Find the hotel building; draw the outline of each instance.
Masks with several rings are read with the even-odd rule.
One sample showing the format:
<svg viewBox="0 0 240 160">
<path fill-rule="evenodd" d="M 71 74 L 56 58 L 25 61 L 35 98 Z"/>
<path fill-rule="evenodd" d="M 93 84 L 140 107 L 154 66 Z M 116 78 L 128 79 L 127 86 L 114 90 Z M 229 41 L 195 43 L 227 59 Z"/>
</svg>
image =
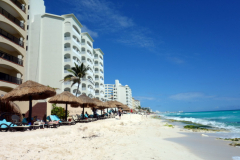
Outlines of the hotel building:
<svg viewBox="0 0 240 160">
<path fill-rule="evenodd" d="M 132 93 L 131 88 L 127 85 L 124 86 L 119 83 L 119 80 L 115 80 L 115 84 L 105 84 L 105 98 L 108 100 L 115 100 L 120 102 L 126 105 L 131 108 L 132 108 Z"/>
<path fill-rule="evenodd" d="M 27 79 L 35 81 L 45 85 L 48 85 L 52 87 L 57 88 L 59 93 L 63 91 L 68 91 L 78 96 L 83 93 L 86 93 L 90 98 L 96 97 L 104 101 L 104 87 L 103 89 L 104 80 L 103 53 L 101 49 L 93 49 L 93 43 L 94 41 L 88 33 L 82 31 L 82 25 L 75 16 L 74 14 L 60 15 L 62 16 L 45 13 L 45 7 L 39 7 L 40 5 L 33 2 L 32 6 L 37 9 L 30 13 L 30 18 L 29 41 L 28 56 Z M 81 79 L 81 83 L 78 90 L 78 83 L 72 86 L 71 82 L 62 82 L 64 77 L 69 74 L 68 69 L 74 66 L 75 62 L 78 66 L 82 63 L 90 68 L 87 72 L 87 75 Z M 39 3 L 44 1 L 38 0 Z"/>
<path fill-rule="evenodd" d="M 27 45 L 26 45 L 28 25 L 27 26 L 28 16 L 28 11 L 29 7 L 28 0 L 0 0 L 0 96 L 1 96 L 15 88 L 20 84 L 22 84 L 26 77 L 25 69 L 26 63 L 26 53 Z"/>
</svg>

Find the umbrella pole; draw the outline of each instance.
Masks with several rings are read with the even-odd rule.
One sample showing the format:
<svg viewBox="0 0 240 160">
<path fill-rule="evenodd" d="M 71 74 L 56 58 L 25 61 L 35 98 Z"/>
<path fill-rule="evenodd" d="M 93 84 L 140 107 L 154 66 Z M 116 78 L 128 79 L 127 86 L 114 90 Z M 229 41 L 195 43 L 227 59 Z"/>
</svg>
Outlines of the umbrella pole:
<svg viewBox="0 0 240 160">
<path fill-rule="evenodd" d="M 84 109 L 85 103 L 83 106 L 83 120 L 85 118 L 84 113 Z"/>
<path fill-rule="evenodd" d="M 66 106 L 65 115 L 65 119 L 67 122 L 67 106 L 68 104 L 66 102 Z"/>
<path fill-rule="evenodd" d="M 29 96 L 29 112 L 28 123 L 31 123 L 32 113 L 32 96 Z"/>
<path fill-rule="evenodd" d="M 101 116 L 102 114 L 102 108 L 101 110 Z"/>
</svg>

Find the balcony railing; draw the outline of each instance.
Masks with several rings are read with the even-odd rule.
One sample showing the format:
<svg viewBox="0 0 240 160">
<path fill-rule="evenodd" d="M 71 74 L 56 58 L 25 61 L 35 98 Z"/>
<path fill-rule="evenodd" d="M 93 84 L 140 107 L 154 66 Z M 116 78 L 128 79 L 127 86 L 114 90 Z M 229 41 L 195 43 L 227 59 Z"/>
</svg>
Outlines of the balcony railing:
<svg viewBox="0 0 240 160">
<path fill-rule="evenodd" d="M 1 7 L 0 8 L 0 13 L 14 23 L 20 27 L 25 30 L 25 26 L 24 23 L 19 20 L 13 16 Z"/>
<path fill-rule="evenodd" d="M 64 47 L 64 51 L 70 51 L 72 49 L 70 47 L 66 47 L 65 49 Z"/>
<path fill-rule="evenodd" d="M 70 62 L 72 60 L 69 58 L 65 59 L 64 58 L 64 62 Z"/>
<path fill-rule="evenodd" d="M 20 8 L 23 12 L 26 12 L 26 9 L 24 5 L 22 4 L 17 0 L 11 0 L 14 4 Z"/>
<path fill-rule="evenodd" d="M 22 47 L 24 47 L 24 42 L 22 41 L 18 38 L 17 38 L 14 36 L 5 31 L 0 28 L 0 35 L 8 39 L 13 42 Z"/>
<path fill-rule="evenodd" d="M 22 84 L 22 79 L 15 77 L 9 75 L 4 73 L 0 72 L 0 80 L 5 81 L 16 84 Z"/>
<path fill-rule="evenodd" d="M 70 37 L 64 37 L 64 40 L 70 40 L 72 38 Z"/>
<path fill-rule="evenodd" d="M 12 62 L 20 65 L 23 66 L 23 60 L 11 55 L 6 53 L 2 51 L 0 51 L 0 57 L 4 59 Z"/>
</svg>

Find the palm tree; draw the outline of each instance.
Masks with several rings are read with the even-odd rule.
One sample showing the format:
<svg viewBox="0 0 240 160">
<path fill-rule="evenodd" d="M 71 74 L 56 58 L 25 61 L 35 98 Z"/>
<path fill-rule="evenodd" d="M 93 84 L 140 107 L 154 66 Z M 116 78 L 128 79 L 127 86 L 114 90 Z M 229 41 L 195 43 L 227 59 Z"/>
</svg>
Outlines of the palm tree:
<svg viewBox="0 0 240 160">
<path fill-rule="evenodd" d="M 87 73 L 85 73 L 89 70 L 89 66 L 85 67 L 86 66 L 82 63 L 80 66 L 75 63 L 74 62 L 75 67 L 70 67 L 72 68 L 67 70 L 72 74 L 70 74 L 64 77 L 63 82 L 73 82 L 71 86 L 71 88 L 74 84 L 78 84 L 77 92 L 76 93 L 76 97 L 79 89 L 79 86 L 81 82 L 81 78 L 85 77 Z"/>
</svg>

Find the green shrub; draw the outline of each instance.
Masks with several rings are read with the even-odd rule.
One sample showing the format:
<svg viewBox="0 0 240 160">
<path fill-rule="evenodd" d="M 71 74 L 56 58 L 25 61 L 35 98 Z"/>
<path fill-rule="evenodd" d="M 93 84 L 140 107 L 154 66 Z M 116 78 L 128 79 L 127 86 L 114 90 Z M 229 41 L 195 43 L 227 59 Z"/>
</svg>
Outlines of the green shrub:
<svg viewBox="0 0 240 160">
<path fill-rule="evenodd" d="M 174 128 L 174 126 L 170 124 L 166 123 L 167 124 L 163 125 L 169 127 Z"/>
<path fill-rule="evenodd" d="M 61 107 L 56 106 L 56 104 L 52 104 L 53 108 L 51 111 L 52 116 L 53 115 L 57 115 L 60 119 L 65 119 L 65 109 Z M 68 111 L 67 115 L 68 114 L 67 116 L 69 116 L 69 111 Z"/>
</svg>

